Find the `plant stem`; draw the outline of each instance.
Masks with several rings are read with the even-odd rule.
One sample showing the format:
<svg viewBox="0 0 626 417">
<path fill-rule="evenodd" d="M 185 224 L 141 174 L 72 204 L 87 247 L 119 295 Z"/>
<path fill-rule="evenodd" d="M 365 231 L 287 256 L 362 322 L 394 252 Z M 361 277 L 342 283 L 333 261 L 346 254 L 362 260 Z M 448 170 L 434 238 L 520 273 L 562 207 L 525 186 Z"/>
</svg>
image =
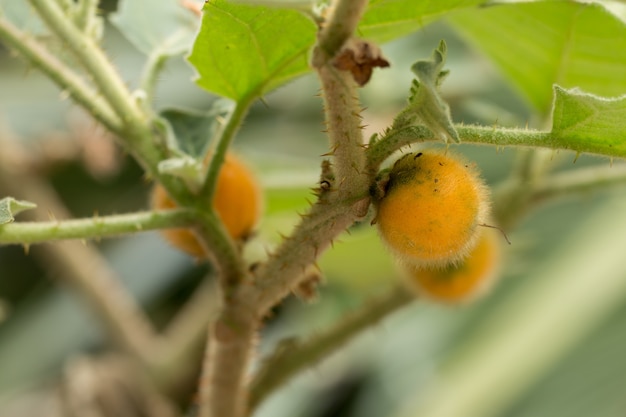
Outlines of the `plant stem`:
<svg viewBox="0 0 626 417">
<path fill-rule="evenodd" d="M 252 294 L 247 295 L 261 314 L 265 314 L 272 307 L 286 297 L 299 282 L 307 268 L 315 262 L 327 248 L 331 246 L 333 240 L 353 223 L 355 218 L 354 213 L 366 210 L 369 205 L 369 200 L 365 199 L 356 203 L 336 202 L 332 205 L 316 203 L 305 216 L 303 221 L 298 225 L 290 236 L 286 238 L 267 262 L 258 269 L 256 276 L 256 286 L 251 290 Z"/>
<path fill-rule="evenodd" d="M 208 167 L 202 188 L 200 192 L 200 198 L 204 201 L 213 201 L 217 183 L 218 176 L 227 152 L 249 109 L 254 97 L 248 97 L 237 102 L 213 148 L 208 151 L 204 158 L 204 164 Z"/>
<path fill-rule="evenodd" d="M 157 48 L 148 56 L 148 59 L 145 64 L 140 79 L 140 90 L 144 92 L 145 96 L 143 97 L 144 109 L 148 113 L 152 111 L 151 105 L 154 98 L 156 86 L 158 80 L 158 76 L 162 71 L 170 56 L 170 55 Z"/>
<path fill-rule="evenodd" d="M 332 5 L 334 9 L 329 19 L 320 32 L 317 48 L 323 57 L 318 60 L 314 59 L 314 66 L 323 66 L 336 55 L 347 40 L 352 37 L 363 14 L 368 4 L 368 0 L 352 0 L 350 1 L 341 0 L 333 1 Z"/>
<path fill-rule="evenodd" d="M 378 298 L 365 303 L 362 307 L 328 329 L 301 342 L 295 341 L 289 343 L 282 348 L 279 346 L 270 357 L 265 360 L 253 378 L 250 391 L 250 409 L 253 410 L 274 391 L 299 372 L 306 368 L 313 366 L 333 353 L 362 332 L 372 327 L 390 314 L 411 302 L 415 297 L 402 287 L 395 287 L 386 294 Z"/>
<path fill-rule="evenodd" d="M 344 200 L 336 199 L 337 206 L 316 204 L 312 210 L 312 217 L 305 218 L 291 239 L 287 239 L 273 258 L 260 268 L 253 285 L 240 285 L 243 281 L 235 282 L 231 294 L 225 294 L 225 305 L 221 316 L 212 327 L 210 338 L 209 353 L 203 367 L 199 415 L 203 417 L 242 417 L 247 409 L 247 392 L 245 386 L 246 373 L 259 319 L 273 303 L 283 298 L 296 283 L 305 269 L 315 260 L 334 238 L 353 222 L 356 217 L 368 209 L 369 198 L 346 205 L 345 195 L 355 196 L 367 194 L 367 186 L 345 192 Z M 248 108 L 250 101 L 243 101 L 238 103 L 225 128 L 213 154 L 201 195 L 211 197 L 220 167 L 231 140 Z M 340 47 L 352 33 L 367 2 L 363 1 L 340 0 L 332 17 L 329 26 L 344 25 L 342 32 L 330 31 L 331 35 L 320 34 L 319 43 L 329 42 L 328 52 L 334 53 L 332 44 L 336 41 Z M 333 109 L 346 119 L 355 119 L 358 126 L 358 112 L 354 112 L 349 108 L 337 108 Z M 342 206 L 347 210 L 340 215 L 327 217 L 323 209 Z M 310 230 L 306 223 L 320 224 L 314 235 L 302 235 L 303 231 Z M 361 143 L 360 131 L 356 136 L 344 139 L 355 143 Z M 335 135 L 334 126 L 329 126 L 329 135 Z M 300 259 L 295 265 L 289 262 L 294 259 Z M 367 174 L 363 171 L 356 174 L 363 176 Z M 329 35 L 335 39 L 330 42 Z M 319 219 L 327 219 L 326 223 Z"/>
<path fill-rule="evenodd" d="M 62 89 L 68 91 L 72 97 L 113 133 L 120 134 L 122 130 L 122 123 L 119 117 L 113 112 L 108 103 L 86 84 L 82 78 L 49 52 L 35 39 L 28 34 L 19 30 L 6 19 L 0 16 L 0 38 L 10 47 L 14 49 L 30 62 L 41 70 Z"/>
<path fill-rule="evenodd" d="M 75 18 L 76 26 L 83 32 L 88 34 L 91 27 L 95 18 L 99 1 L 97 0 L 80 0 L 76 6 L 77 10 Z"/>
<path fill-rule="evenodd" d="M 202 243 L 206 245 L 206 251 L 214 260 L 219 273 L 219 278 L 225 297 L 229 298 L 236 284 L 240 282 L 247 276 L 247 272 L 245 268 L 245 263 L 235 245 L 235 244 L 226 231 L 221 221 L 212 210 L 199 213 L 199 223 L 196 229 Z"/>
<path fill-rule="evenodd" d="M 145 126 L 147 121 L 113 66 L 96 43 L 89 37 L 82 33 L 76 25 L 67 18 L 57 3 L 52 0 L 29 0 L 42 19 L 55 34 L 65 43 L 87 70 L 99 88 L 101 92 L 108 101 L 122 121 L 126 127 L 136 125 Z"/>
<path fill-rule="evenodd" d="M 141 212 L 137 213 L 80 219 L 47 221 L 39 222 L 18 222 L 0 226 L 0 244 L 30 244 L 56 240 L 71 239 L 96 239 L 165 228 L 190 226 L 196 221 L 192 211 L 183 209 L 164 212 Z"/>
<path fill-rule="evenodd" d="M 381 164 L 390 156 L 395 152 L 403 147 L 416 143 L 434 139 L 432 132 L 424 126 L 411 126 L 396 130 L 394 129 L 388 131 L 369 146 L 367 151 L 368 169 L 373 173 L 377 173 Z"/>
<path fill-rule="evenodd" d="M 248 393 L 245 386 L 247 372 L 254 346 L 254 341 L 257 333 L 258 317 L 250 312 L 249 307 L 232 301 L 226 305 L 219 318 L 211 327 L 210 335 L 211 339 L 208 344 L 205 365 L 200 385 L 200 399 L 202 406 L 199 412 L 199 417 L 240 417 L 247 414 L 247 397 Z"/>
</svg>

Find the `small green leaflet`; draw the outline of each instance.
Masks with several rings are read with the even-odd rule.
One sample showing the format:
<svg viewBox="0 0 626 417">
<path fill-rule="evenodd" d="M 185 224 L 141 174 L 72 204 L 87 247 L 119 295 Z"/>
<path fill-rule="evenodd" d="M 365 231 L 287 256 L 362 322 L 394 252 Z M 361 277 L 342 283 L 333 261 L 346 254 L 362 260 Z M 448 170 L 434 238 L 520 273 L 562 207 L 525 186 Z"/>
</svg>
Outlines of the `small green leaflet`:
<svg viewBox="0 0 626 417">
<path fill-rule="evenodd" d="M 439 85 L 448 73 L 444 68 L 447 50 L 446 43 L 442 40 L 430 59 L 417 61 L 411 68 L 419 80 L 414 80 L 408 105 L 395 119 L 392 128 L 397 130 L 413 126 L 425 126 L 445 142 L 452 141 L 459 142 L 459 138 L 451 120 L 449 107 L 439 94 Z"/>
<path fill-rule="evenodd" d="M 551 133 L 553 145 L 563 148 L 584 152 L 588 152 L 621 157 L 626 157 L 626 96 L 609 99 L 581 92 L 577 89 L 567 90 L 555 85 L 555 99 L 553 111 L 553 125 Z"/>
<path fill-rule="evenodd" d="M 257 98 L 278 86 L 308 71 L 308 57 L 309 51 L 315 40 L 316 27 L 312 20 L 293 10 L 234 3 L 221 0 L 211 0 L 205 4 L 201 29 L 197 37 L 188 60 L 198 72 L 197 84 L 210 92 L 239 101 Z"/>
<path fill-rule="evenodd" d="M 23 201 L 17 200 L 11 197 L 7 197 L 0 199 L 0 226 L 14 221 L 14 216 L 23 211 L 36 208 L 36 204 L 27 201 Z"/>
</svg>

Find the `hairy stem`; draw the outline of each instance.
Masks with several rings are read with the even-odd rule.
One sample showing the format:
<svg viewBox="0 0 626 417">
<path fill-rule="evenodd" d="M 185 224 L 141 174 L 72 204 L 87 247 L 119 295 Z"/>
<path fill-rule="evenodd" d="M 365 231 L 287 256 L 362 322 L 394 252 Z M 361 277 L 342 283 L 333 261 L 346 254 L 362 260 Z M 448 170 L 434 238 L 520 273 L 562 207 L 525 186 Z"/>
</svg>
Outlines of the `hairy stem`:
<svg viewBox="0 0 626 417">
<path fill-rule="evenodd" d="M 365 156 L 362 132 L 360 125 L 361 121 L 356 82 L 352 79 L 352 74 L 346 71 L 340 71 L 327 64 L 317 70 L 321 82 L 326 116 L 326 124 L 332 152 L 335 181 L 333 185 L 340 193 L 344 193 L 348 196 L 359 192 L 369 181 L 365 166 Z"/>
<path fill-rule="evenodd" d="M 91 27 L 96 16 L 99 0 L 80 0 L 76 6 L 77 12 L 75 17 L 75 21 L 78 28 L 89 35 L 89 31 Z"/>
<path fill-rule="evenodd" d="M 311 211 L 317 213 L 311 218 L 305 219 L 292 238 L 287 240 L 267 264 L 261 267 L 253 285 L 240 285 L 243 281 L 233 282 L 232 294 L 225 294 L 225 306 L 221 316 L 212 327 L 208 358 L 203 368 L 203 382 L 201 386 L 200 417 L 242 417 L 246 412 L 247 404 L 245 380 L 259 319 L 273 303 L 282 299 L 297 282 L 302 273 L 321 253 L 330 242 L 366 210 L 369 203 L 368 199 L 347 205 L 345 199 L 367 193 L 367 187 L 361 186 L 364 181 L 356 181 L 358 189 L 344 190 L 344 200 L 336 199 L 337 207 L 343 203 L 347 210 L 339 216 L 327 218 L 319 204 Z M 329 45 L 324 51 L 333 55 L 352 33 L 367 2 L 363 1 L 340 0 L 328 25 L 334 27 L 344 24 L 343 30 L 321 33 L 319 43 Z M 231 140 L 247 110 L 249 102 L 238 103 L 226 126 L 214 153 L 201 195 L 211 197 L 217 174 L 211 171 L 218 170 Z M 357 105 L 353 103 L 347 108 L 334 107 L 330 112 L 336 112 L 345 119 L 353 119 L 358 128 L 358 113 L 351 109 Z M 322 224 L 313 236 L 301 234 L 307 227 L 307 222 Z M 355 137 L 344 137 L 343 139 L 360 145 L 363 141 L 357 127 Z M 329 124 L 329 135 L 336 138 L 335 126 Z M 365 176 L 364 170 L 350 175 Z M 353 100 L 354 95 L 348 93 L 347 98 Z M 320 218 L 326 218 L 328 222 L 320 222 Z M 290 263 L 294 259 L 299 259 L 297 263 Z M 335 40 L 339 47 L 332 46 Z M 355 134 L 352 129 L 349 134 Z"/>
<path fill-rule="evenodd" d="M 347 1 L 342 0 L 332 2 L 333 9 L 332 14 L 321 30 L 319 35 L 318 46 L 318 53 L 313 55 L 318 55 L 319 58 L 314 58 L 314 66 L 323 66 L 336 55 L 347 40 L 352 37 L 363 14 L 368 4 L 368 0 L 355 0 Z"/>
<path fill-rule="evenodd" d="M 122 123 L 120 119 L 98 93 L 85 83 L 83 79 L 52 54 L 35 39 L 27 33 L 21 31 L 0 15 L 0 38 L 11 48 L 15 50 L 35 66 L 41 70 L 62 89 L 66 91 L 96 119 L 109 129 L 112 133 L 120 134 L 122 130 Z"/>
<path fill-rule="evenodd" d="M 0 244 L 29 244 L 68 239 L 95 239 L 166 228 L 191 226 L 195 221 L 192 210 L 178 209 L 173 211 L 161 212 L 143 212 L 128 214 L 68 220 L 60 220 L 36 222 L 18 222 L 5 225 L 0 228 Z"/>
<path fill-rule="evenodd" d="M 259 318 L 250 313 L 248 306 L 233 302 L 229 302 L 225 307 L 217 321 L 210 328 L 210 343 L 208 343 L 205 365 L 200 385 L 200 399 L 202 406 L 199 413 L 199 417 L 238 417 L 246 415 L 248 405 L 246 384 L 247 372 L 254 346 Z"/>
<path fill-rule="evenodd" d="M 370 203 L 367 198 L 356 203 L 349 204 L 338 202 L 333 207 L 318 203 L 312 207 L 310 211 L 294 231 L 280 246 L 265 265 L 261 266 L 257 272 L 256 284 L 255 288 L 251 289 L 250 299 L 259 310 L 263 314 L 289 294 L 308 267 L 316 261 L 338 235 L 346 230 L 355 221 L 354 211 L 364 212 Z"/>
<path fill-rule="evenodd" d="M 124 83 L 113 66 L 96 43 L 89 37 L 82 33 L 76 25 L 71 22 L 60 7 L 52 0 L 29 0 L 42 19 L 55 34 L 64 42 L 83 65 L 98 86 L 100 91 L 111 105 L 126 127 L 134 124 L 145 125 L 146 121 L 144 116 L 136 105 Z"/>
<path fill-rule="evenodd" d="M 265 359 L 261 367 L 254 376 L 251 383 L 250 404 L 250 409 L 254 410 L 258 405 L 279 387 L 302 370 L 313 366 L 333 353 L 362 332 L 371 328 L 384 318 L 412 301 L 415 297 L 402 287 L 396 287 L 381 297 L 367 302 L 358 310 L 344 318 L 332 327 L 301 342 L 294 341 L 278 348 L 269 358 Z"/>
</svg>

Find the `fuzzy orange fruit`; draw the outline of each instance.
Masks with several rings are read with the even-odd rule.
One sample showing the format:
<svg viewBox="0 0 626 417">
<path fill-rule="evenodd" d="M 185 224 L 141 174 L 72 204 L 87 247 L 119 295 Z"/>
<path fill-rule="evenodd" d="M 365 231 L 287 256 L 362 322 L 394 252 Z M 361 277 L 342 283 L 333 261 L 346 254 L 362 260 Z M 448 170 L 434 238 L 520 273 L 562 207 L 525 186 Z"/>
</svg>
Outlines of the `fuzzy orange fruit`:
<svg viewBox="0 0 626 417">
<path fill-rule="evenodd" d="M 389 179 L 385 187 L 385 194 L 378 203 L 376 221 L 381 237 L 393 253 L 403 261 L 435 266 L 441 266 L 463 259 L 475 245 L 478 226 L 483 223 L 488 215 L 489 207 L 487 189 L 475 169 L 453 156 L 436 152 L 420 152 L 404 156 L 395 163 L 389 174 Z"/>
<path fill-rule="evenodd" d="M 261 214 L 262 198 L 261 191 L 254 175 L 245 164 L 232 154 L 227 154 L 219 174 L 214 197 L 213 205 L 230 236 L 236 240 L 244 239 L 249 236 L 259 219 Z M 164 229 L 161 234 L 174 246 L 195 257 L 204 257 L 205 253 L 193 233 L 188 229 Z M 161 185 L 156 183 L 152 193 L 151 206 L 155 209 L 171 209 L 177 206 Z"/>
<path fill-rule="evenodd" d="M 424 295 L 439 302 L 450 303 L 456 303 L 473 300 L 477 296 L 489 289 L 498 272 L 500 263 L 501 253 L 498 237 L 493 230 L 482 230 L 477 244 L 465 259 L 460 262 L 451 264 L 445 267 L 437 268 L 422 267 L 414 265 L 407 265 L 409 284 L 418 294 Z"/>
</svg>

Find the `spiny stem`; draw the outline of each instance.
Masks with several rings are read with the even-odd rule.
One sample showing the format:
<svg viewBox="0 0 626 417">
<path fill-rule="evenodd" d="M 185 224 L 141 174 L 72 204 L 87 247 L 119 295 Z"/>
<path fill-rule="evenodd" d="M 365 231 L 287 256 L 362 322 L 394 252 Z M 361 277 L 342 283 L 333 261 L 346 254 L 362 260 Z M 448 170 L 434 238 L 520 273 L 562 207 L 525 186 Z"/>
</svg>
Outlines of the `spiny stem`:
<svg viewBox="0 0 626 417">
<path fill-rule="evenodd" d="M 88 35 L 94 20 L 96 17 L 97 9 L 99 1 L 97 0 L 80 0 L 76 6 L 77 13 L 76 11 L 75 21 L 78 28 L 83 32 L 88 34 Z"/>
<path fill-rule="evenodd" d="M 98 86 L 101 92 L 108 101 L 122 121 L 125 126 L 131 126 L 136 125 L 145 126 L 147 121 L 132 98 L 124 83 L 110 61 L 106 57 L 98 45 L 89 37 L 82 33 L 76 25 L 68 19 L 56 2 L 52 0 L 29 0 L 42 19 L 55 34 L 64 42 L 83 65 Z"/>
<path fill-rule="evenodd" d="M 30 62 L 41 70 L 62 89 L 68 91 L 70 96 L 85 108 L 95 119 L 99 121 L 113 133 L 122 134 L 122 123 L 120 119 L 113 111 L 106 101 L 84 81 L 81 77 L 48 51 L 35 39 L 30 35 L 18 29 L 5 18 L 0 15 L 0 38 L 10 47 L 14 49 Z"/>
<path fill-rule="evenodd" d="M 209 354 L 204 364 L 199 413 L 201 417 L 243 417 L 247 408 L 247 394 L 245 379 L 259 320 L 271 305 L 284 297 L 302 274 L 301 264 L 289 265 L 290 257 L 303 249 L 304 261 L 313 262 L 338 234 L 351 224 L 358 215 L 366 209 L 369 202 L 366 198 L 349 206 L 345 213 L 329 220 L 314 237 L 296 235 L 301 241 L 281 245 L 287 258 L 275 257 L 265 265 L 257 276 L 254 285 L 242 285 L 237 281 L 231 294 L 226 294 L 224 311 L 212 328 L 210 339 Z M 212 197 L 217 175 L 230 141 L 240 124 L 250 103 L 245 101 L 238 103 L 215 149 L 201 194 L 205 197 Z M 329 42 L 328 36 L 333 36 L 340 45 L 353 33 L 367 1 L 338 0 L 335 7 L 342 12 L 333 14 L 328 26 L 345 25 L 338 35 L 332 30 L 330 35 L 320 34 L 319 43 Z M 355 118 L 358 124 L 358 111 L 336 108 L 345 118 Z M 367 192 L 367 186 L 347 193 L 353 197 Z M 360 135 L 346 139 L 360 144 Z M 319 219 L 309 218 L 302 222 L 319 222 Z M 267 288 L 263 278 L 268 278 L 271 282 Z M 328 48 L 334 56 L 334 45 Z M 356 175 L 367 175 L 358 170 Z M 296 245 L 303 246 L 292 250 Z"/>
<path fill-rule="evenodd" d="M 247 371 L 254 348 L 254 343 L 257 332 L 258 317 L 250 312 L 248 306 L 233 302 L 229 302 L 225 307 L 217 321 L 211 327 L 210 336 L 200 386 L 200 399 L 202 406 L 199 413 L 199 417 L 240 417 L 246 415 L 248 405 L 246 383 Z"/>
<path fill-rule="evenodd" d="M 37 222 L 17 222 L 0 226 L 0 244 L 29 244 L 68 239 L 90 239 L 107 237 L 166 228 L 190 226 L 195 222 L 195 217 L 191 210 L 180 209 L 166 212 L 143 212 L 128 214 L 68 220 L 60 220 Z"/>
<path fill-rule="evenodd" d="M 315 204 L 304 219 L 277 249 L 268 262 L 260 267 L 256 274 L 256 287 L 252 290 L 255 294 L 249 296 L 257 309 L 263 314 L 289 294 L 292 288 L 296 286 L 304 271 L 320 257 L 323 252 L 331 246 L 332 240 L 347 229 L 354 221 L 354 211 L 367 209 L 369 201 L 365 199 L 357 203 L 336 202 L 332 206 L 324 204 Z"/>
<path fill-rule="evenodd" d="M 348 39 L 352 37 L 363 14 L 368 4 L 368 0 L 359 0 L 343 1 L 332 1 L 332 14 L 327 21 L 320 32 L 318 44 L 318 49 L 323 55 L 320 61 L 313 63 L 317 66 L 323 66 L 336 55 Z"/>
<path fill-rule="evenodd" d="M 386 294 L 379 298 L 365 303 L 360 309 L 349 315 L 328 329 L 301 342 L 295 341 L 277 349 L 270 357 L 265 360 L 253 378 L 250 391 L 250 410 L 252 411 L 273 392 L 296 374 L 306 368 L 312 367 L 348 342 L 363 331 L 371 328 L 390 314 L 411 302 L 415 298 L 405 288 L 395 287 Z"/>
<path fill-rule="evenodd" d="M 357 85 L 350 72 L 337 70 L 329 65 L 318 68 L 318 75 L 322 84 L 326 122 L 333 158 L 333 165 L 335 176 L 335 187 L 339 193 L 349 196 L 363 188 L 369 181 L 365 166 L 366 161 L 363 146 L 363 137 L 361 128 L 360 107 L 358 99 Z"/>
</svg>

